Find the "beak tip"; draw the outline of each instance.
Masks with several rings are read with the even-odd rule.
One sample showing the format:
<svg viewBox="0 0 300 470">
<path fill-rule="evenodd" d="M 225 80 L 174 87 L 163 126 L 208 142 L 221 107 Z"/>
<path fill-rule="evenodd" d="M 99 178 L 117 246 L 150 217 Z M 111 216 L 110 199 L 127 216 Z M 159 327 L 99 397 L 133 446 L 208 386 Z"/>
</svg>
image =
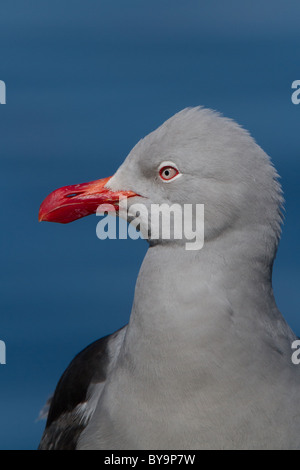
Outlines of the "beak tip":
<svg viewBox="0 0 300 470">
<path fill-rule="evenodd" d="M 38 222 L 41 222 L 45 220 L 45 218 L 44 220 L 45 214 L 42 212 L 41 207 L 38 214 Z"/>
</svg>

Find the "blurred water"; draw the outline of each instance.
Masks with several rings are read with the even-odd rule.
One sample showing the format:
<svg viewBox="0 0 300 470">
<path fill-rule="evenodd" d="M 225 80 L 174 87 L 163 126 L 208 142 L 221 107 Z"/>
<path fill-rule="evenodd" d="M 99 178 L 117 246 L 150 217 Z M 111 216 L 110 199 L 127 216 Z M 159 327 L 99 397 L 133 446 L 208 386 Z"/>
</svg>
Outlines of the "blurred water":
<svg viewBox="0 0 300 470">
<path fill-rule="evenodd" d="M 137 273 L 147 247 L 144 241 L 99 241 L 95 234 L 97 218 L 91 217 L 66 226 L 36 223 L 40 201 L 52 190 L 63 185 L 87 181 L 113 174 L 131 148 L 138 140 L 182 108 L 200 104 L 216 109 L 249 129 L 259 143 L 271 156 L 282 178 L 286 201 L 286 220 L 274 274 L 274 287 L 279 307 L 294 330 L 300 335 L 299 302 L 297 292 L 299 284 L 299 210 L 299 134 L 300 108 L 291 103 L 291 82 L 300 78 L 299 61 L 299 1 L 236 2 L 156 0 L 149 2 L 112 0 L 100 1 L 34 0 L 25 2 L 2 0 L 0 23 L 0 78 L 7 84 L 7 104 L 0 107 L 1 229 L 1 297 L 0 338 L 7 344 L 7 365 L 0 368 L 0 449 L 33 449 L 37 447 L 44 423 L 35 421 L 44 402 L 53 389 L 60 375 L 74 354 L 93 340 L 118 328 L 128 321 Z"/>
</svg>

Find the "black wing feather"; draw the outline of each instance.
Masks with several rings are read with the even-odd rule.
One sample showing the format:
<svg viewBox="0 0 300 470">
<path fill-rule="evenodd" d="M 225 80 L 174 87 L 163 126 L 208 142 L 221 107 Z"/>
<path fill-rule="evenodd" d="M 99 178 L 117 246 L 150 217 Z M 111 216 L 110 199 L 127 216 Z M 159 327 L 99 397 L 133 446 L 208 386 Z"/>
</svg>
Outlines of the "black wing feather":
<svg viewBox="0 0 300 470">
<path fill-rule="evenodd" d="M 109 359 L 108 356 L 108 345 L 110 338 L 116 334 L 101 338 L 87 347 L 74 358 L 58 382 L 50 407 L 46 427 L 39 446 L 39 450 L 75 450 L 79 436 L 87 425 L 78 414 L 74 413 L 75 408 L 86 401 L 88 388 L 93 383 L 100 383 L 105 381 Z"/>
</svg>

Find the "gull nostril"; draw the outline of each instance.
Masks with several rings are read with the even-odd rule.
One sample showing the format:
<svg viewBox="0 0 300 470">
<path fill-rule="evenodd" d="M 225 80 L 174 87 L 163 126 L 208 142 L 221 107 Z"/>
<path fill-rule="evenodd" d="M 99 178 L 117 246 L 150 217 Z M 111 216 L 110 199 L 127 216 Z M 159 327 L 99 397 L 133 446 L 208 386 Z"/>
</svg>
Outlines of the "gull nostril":
<svg viewBox="0 0 300 470">
<path fill-rule="evenodd" d="M 65 197 L 68 198 L 72 198 L 77 196 L 82 193 L 79 192 L 78 193 L 74 193 L 66 195 Z"/>
</svg>

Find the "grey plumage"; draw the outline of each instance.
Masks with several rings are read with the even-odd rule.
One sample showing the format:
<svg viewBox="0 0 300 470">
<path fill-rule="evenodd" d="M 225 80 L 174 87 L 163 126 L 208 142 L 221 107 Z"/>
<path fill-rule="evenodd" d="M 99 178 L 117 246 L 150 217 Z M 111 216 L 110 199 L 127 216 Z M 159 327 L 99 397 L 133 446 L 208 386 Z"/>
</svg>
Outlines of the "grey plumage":
<svg viewBox="0 0 300 470">
<path fill-rule="evenodd" d="M 112 190 L 129 190 L 141 195 L 146 205 L 165 202 L 169 204 L 201 203 L 205 205 L 205 244 L 201 251 L 186 251 L 183 240 L 157 240 L 151 243 L 138 277 L 129 325 L 117 342 L 118 346 L 87 424 L 76 436 L 76 449 L 296 449 L 300 443 L 300 418 L 298 401 L 300 372 L 291 362 L 291 344 L 295 337 L 276 306 L 272 288 L 272 269 L 281 230 L 283 197 L 277 174 L 269 158 L 246 131 L 232 121 L 204 108 L 191 108 L 177 114 L 137 144 L 107 186 Z M 157 171 L 162 161 L 173 161 L 183 176 L 167 185 L 160 181 Z M 140 198 L 136 197 L 129 200 L 128 217 L 133 206 Z"/>
</svg>

